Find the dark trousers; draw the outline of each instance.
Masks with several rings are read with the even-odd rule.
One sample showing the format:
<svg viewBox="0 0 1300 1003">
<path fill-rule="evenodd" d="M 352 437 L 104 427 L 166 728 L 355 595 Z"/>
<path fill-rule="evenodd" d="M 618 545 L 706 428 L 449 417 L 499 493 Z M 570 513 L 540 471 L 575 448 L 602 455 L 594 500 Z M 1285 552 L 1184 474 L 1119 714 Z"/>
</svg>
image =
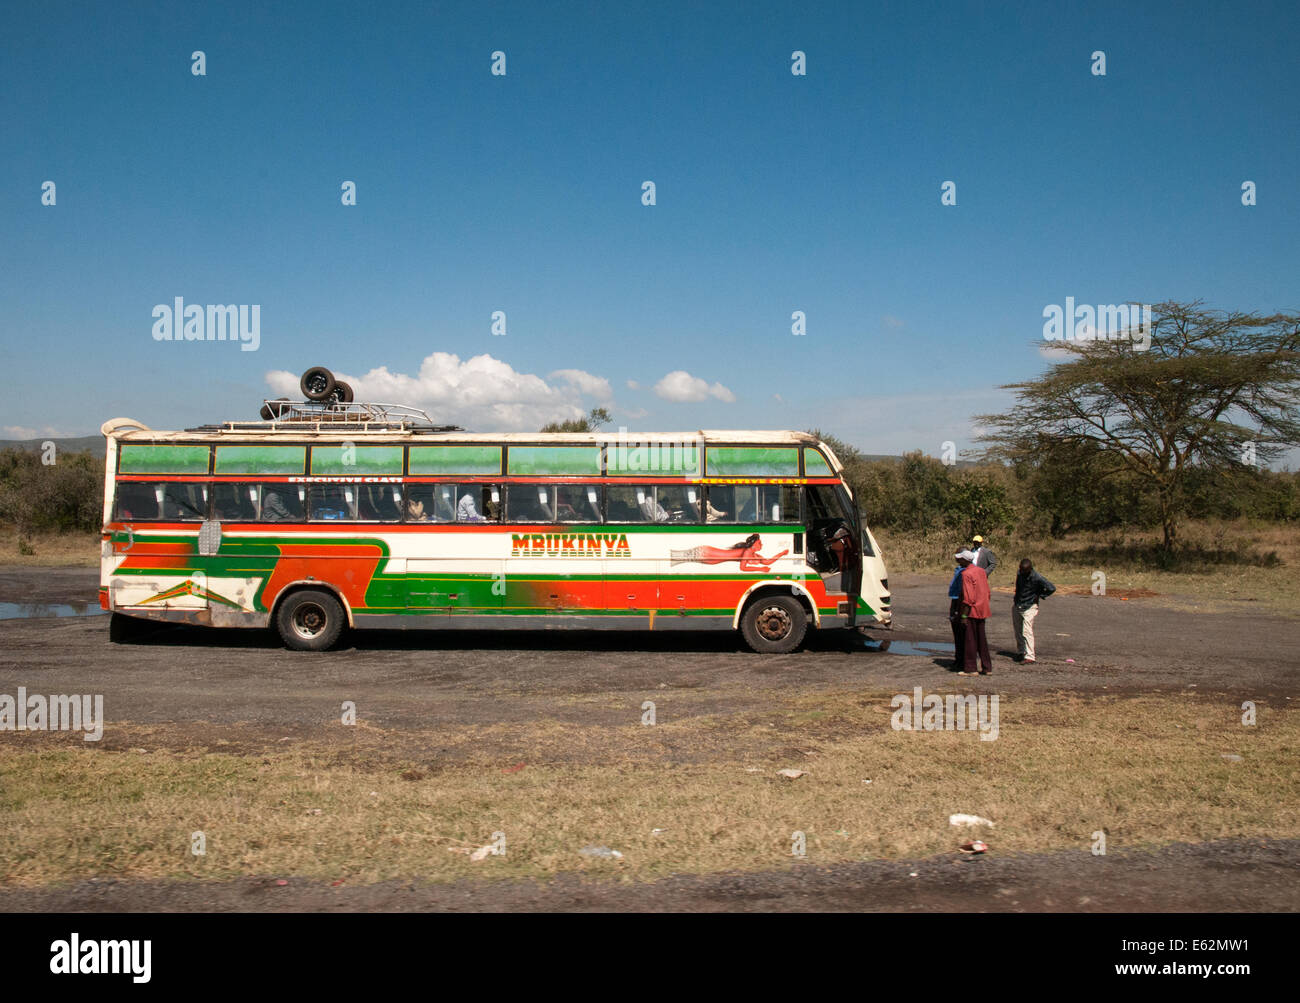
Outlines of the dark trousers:
<svg viewBox="0 0 1300 1003">
<path fill-rule="evenodd" d="M 950 621 L 952 628 L 955 652 L 954 664 L 956 669 L 960 669 L 964 667 L 965 635 L 965 627 L 960 615 L 960 600 L 950 600 Z"/>
<path fill-rule="evenodd" d="M 969 617 L 965 620 L 964 661 L 965 672 L 975 671 L 977 656 L 984 671 L 991 671 L 991 659 L 986 636 L 986 619 Z"/>
</svg>

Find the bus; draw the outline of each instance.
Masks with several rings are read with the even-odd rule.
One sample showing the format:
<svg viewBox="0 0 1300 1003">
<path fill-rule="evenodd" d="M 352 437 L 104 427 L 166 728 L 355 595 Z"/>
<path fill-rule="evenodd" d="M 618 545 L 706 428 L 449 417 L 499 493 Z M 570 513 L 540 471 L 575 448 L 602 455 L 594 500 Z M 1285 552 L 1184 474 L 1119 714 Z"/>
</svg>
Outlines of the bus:
<svg viewBox="0 0 1300 1003">
<path fill-rule="evenodd" d="M 829 447 L 811 434 L 789 431 L 702 431 L 676 435 L 577 433 L 483 435 L 435 424 L 416 408 L 346 403 L 295 406 L 275 401 L 270 420 L 209 425 L 182 431 L 156 431 L 126 417 L 107 421 L 100 599 L 118 641 L 138 619 L 234 628 L 274 628 L 291 650 L 332 648 L 346 628 L 735 630 L 756 653 L 796 651 L 809 629 L 889 628 L 891 603 L 884 560 Z"/>
</svg>

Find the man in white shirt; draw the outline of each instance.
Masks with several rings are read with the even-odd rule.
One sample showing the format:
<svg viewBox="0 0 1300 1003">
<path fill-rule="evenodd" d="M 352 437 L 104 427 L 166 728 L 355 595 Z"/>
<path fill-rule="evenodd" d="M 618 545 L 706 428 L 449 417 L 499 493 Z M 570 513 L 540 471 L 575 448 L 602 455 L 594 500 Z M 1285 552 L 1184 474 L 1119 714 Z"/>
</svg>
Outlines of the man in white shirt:
<svg viewBox="0 0 1300 1003">
<path fill-rule="evenodd" d="M 457 522 L 476 522 L 487 521 L 478 511 L 475 496 L 476 488 L 470 488 L 463 493 L 457 505 Z"/>
</svg>

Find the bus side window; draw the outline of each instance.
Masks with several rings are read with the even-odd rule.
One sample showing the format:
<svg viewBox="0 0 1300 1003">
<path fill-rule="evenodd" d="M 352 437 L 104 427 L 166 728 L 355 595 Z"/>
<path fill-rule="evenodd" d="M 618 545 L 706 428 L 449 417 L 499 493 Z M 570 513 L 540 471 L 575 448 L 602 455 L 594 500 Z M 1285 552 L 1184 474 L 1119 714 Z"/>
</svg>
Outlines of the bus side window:
<svg viewBox="0 0 1300 1003">
<path fill-rule="evenodd" d="M 551 523 L 555 521 L 554 500 L 554 492 L 550 485 L 540 484 L 508 484 L 506 488 L 506 517 L 508 521 L 524 523 Z"/>
<path fill-rule="evenodd" d="M 255 520 L 254 502 L 256 490 L 255 486 L 235 483 L 216 483 L 213 487 L 213 518 L 219 521 L 236 522 L 248 522 Z"/>
<path fill-rule="evenodd" d="M 289 522 L 302 521 L 304 512 L 304 490 L 291 484 L 268 483 L 261 485 L 261 502 L 259 514 L 260 521 L 269 522 Z"/>
<path fill-rule="evenodd" d="M 207 508 L 207 488 L 205 484 L 186 482 L 171 482 L 160 485 L 163 515 L 164 519 L 178 521 L 201 521 L 206 518 Z"/>
<path fill-rule="evenodd" d="M 757 522 L 780 524 L 787 523 L 796 523 L 800 521 L 799 497 L 799 489 L 791 485 L 763 485 L 758 488 L 759 504 Z"/>
<path fill-rule="evenodd" d="M 556 520 L 561 523 L 601 523 L 600 487 L 594 485 L 572 484 L 562 484 L 554 486 L 556 505 Z"/>
<path fill-rule="evenodd" d="M 644 495 L 645 488 L 623 484 L 611 484 L 606 491 L 606 518 L 609 523 L 638 523 L 647 521 L 639 506 L 637 496 L 638 491 Z"/>
<path fill-rule="evenodd" d="M 118 482 L 116 489 L 115 516 L 116 520 L 157 520 L 160 515 L 158 499 L 155 492 L 157 485 L 143 482 Z"/>
</svg>

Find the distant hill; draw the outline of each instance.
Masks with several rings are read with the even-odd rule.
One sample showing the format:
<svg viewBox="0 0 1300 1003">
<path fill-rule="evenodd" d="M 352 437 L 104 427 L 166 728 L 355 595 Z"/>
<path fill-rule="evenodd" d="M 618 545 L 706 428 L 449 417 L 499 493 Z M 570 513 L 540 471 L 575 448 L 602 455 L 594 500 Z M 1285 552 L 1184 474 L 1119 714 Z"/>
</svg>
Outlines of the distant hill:
<svg viewBox="0 0 1300 1003">
<path fill-rule="evenodd" d="M 52 441 L 55 445 L 56 451 L 73 453 L 78 452 L 92 452 L 101 456 L 105 450 L 105 438 L 99 434 L 94 436 L 72 437 L 65 438 L 53 437 L 25 440 L 0 440 L 0 449 L 9 448 L 32 452 L 41 452 L 46 441 Z"/>
</svg>

